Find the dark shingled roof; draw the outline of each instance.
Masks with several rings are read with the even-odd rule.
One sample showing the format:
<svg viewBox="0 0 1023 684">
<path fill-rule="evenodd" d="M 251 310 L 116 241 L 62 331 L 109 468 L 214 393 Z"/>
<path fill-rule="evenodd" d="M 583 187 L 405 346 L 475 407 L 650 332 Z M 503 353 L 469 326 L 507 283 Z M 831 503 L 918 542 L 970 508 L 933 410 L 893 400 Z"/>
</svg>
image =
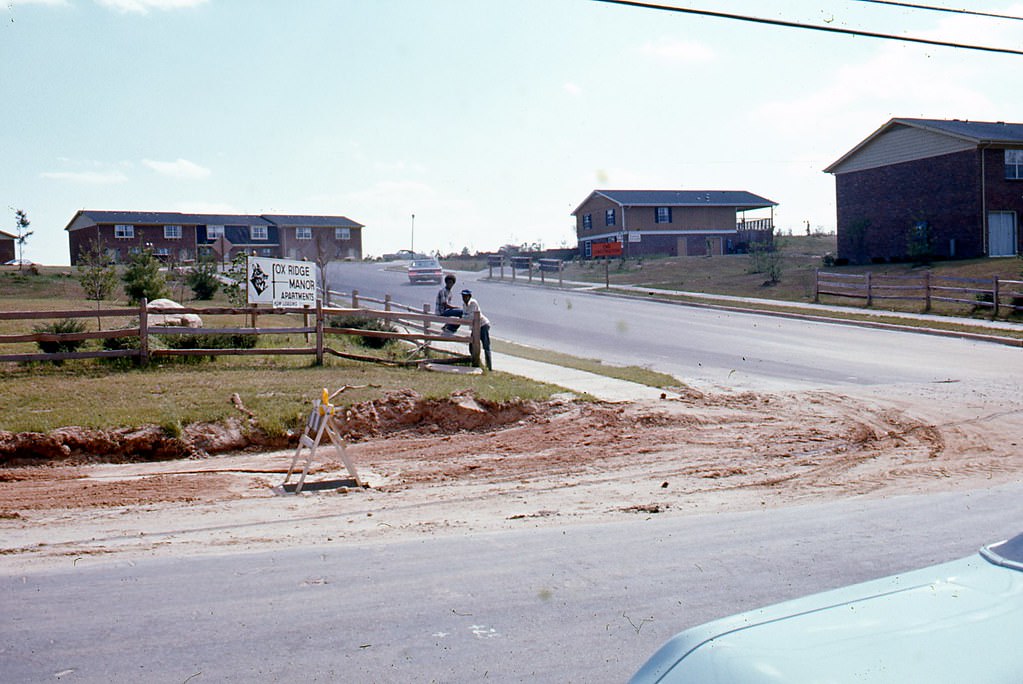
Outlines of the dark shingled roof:
<svg viewBox="0 0 1023 684">
<path fill-rule="evenodd" d="M 739 209 L 750 209 L 776 206 L 777 203 L 746 191 L 692 190 L 596 190 L 595 194 L 601 195 L 623 206 L 676 206 L 695 207 L 699 206 L 732 207 Z"/>
<path fill-rule="evenodd" d="M 329 227 L 361 228 L 365 226 L 342 216 L 286 215 L 265 214 L 261 215 L 189 213 L 174 212 L 81 210 L 76 216 L 81 215 L 101 224 L 143 224 L 222 225 Z"/>
<path fill-rule="evenodd" d="M 875 139 L 897 127 L 906 127 L 929 131 L 967 141 L 976 145 L 994 145 L 1017 146 L 1023 144 L 1023 124 L 1017 123 L 971 121 L 954 119 L 950 120 L 903 118 L 893 118 L 863 140 L 837 160 L 823 170 L 827 173 L 837 173 L 839 168 L 847 161 L 854 157 Z"/>
<path fill-rule="evenodd" d="M 948 120 L 897 118 L 891 120 L 891 124 L 901 124 L 931 130 L 950 135 L 971 140 L 977 143 L 997 143 L 1012 144 L 1023 143 L 1023 124 L 1017 123 L 972 121 L 964 120 Z"/>
<path fill-rule="evenodd" d="M 262 217 L 275 224 L 281 226 L 322 227 L 340 227 L 357 228 L 364 226 L 343 216 L 296 215 L 263 214 Z"/>
</svg>

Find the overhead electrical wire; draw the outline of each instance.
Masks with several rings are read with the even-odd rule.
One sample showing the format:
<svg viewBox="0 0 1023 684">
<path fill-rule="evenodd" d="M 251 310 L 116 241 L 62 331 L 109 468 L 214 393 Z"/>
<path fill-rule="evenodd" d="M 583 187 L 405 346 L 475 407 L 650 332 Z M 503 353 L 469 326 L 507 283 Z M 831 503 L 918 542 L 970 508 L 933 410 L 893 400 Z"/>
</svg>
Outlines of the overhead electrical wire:
<svg viewBox="0 0 1023 684">
<path fill-rule="evenodd" d="M 895 6 L 907 8 L 967 15 L 1010 20 L 1023 21 L 1023 17 L 1019 16 L 985 12 L 973 10 L 950 8 L 889 0 L 855 0 L 860 2 Z"/>
<path fill-rule="evenodd" d="M 617 5 L 719 18 L 770 25 L 873 38 L 892 40 L 936 46 L 1023 56 L 1023 51 L 1007 48 L 958 43 L 938 40 L 865 31 L 829 26 L 825 26 L 728 13 L 658 4 L 633 0 L 595 0 L 593 1 Z"/>
</svg>

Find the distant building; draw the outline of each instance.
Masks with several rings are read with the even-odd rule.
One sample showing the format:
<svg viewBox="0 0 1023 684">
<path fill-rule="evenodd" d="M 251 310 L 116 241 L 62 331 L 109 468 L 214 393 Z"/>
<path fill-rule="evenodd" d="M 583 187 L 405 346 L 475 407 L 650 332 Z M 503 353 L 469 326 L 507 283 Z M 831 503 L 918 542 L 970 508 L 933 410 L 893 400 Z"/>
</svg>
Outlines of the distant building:
<svg viewBox="0 0 1023 684">
<path fill-rule="evenodd" d="M 342 216 L 195 214 L 172 212 L 148 212 L 80 210 L 67 225 L 71 264 L 76 265 L 80 257 L 95 241 L 116 262 L 124 262 L 132 254 L 149 247 L 160 259 L 187 262 L 208 254 L 220 260 L 229 260 L 239 253 L 268 257 L 317 260 L 320 255 L 326 260 L 362 259 L 362 225 Z"/>
<path fill-rule="evenodd" d="M 907 260 L 924 251 L 934 258 L 965 258 L 1011 256 L 1020 253 L 1019 217 L 1023 209 L 1023 124 L 1016 123 L 898 118 L 889 121 L 824 170 L 835 175 L 837 214 L 837 258 L 857 263 Z"/>
<path fill-rule="evenodd" d="M 770 243 L 773 238 L 773 209 L 778 203 L 745 191 L 647 190 L 594 190 L 572 213 L 576 220 L 578 253 L 585 258 L 590 258 L 593 242 L 622 242 L 624 256 L 654 255 L 689 256 L 745 252 L 752 242 Z M 768 210 L 769 216 L 747 217 L 746 213 L 756 210 Z"/>
<path fill-rule="evenodd" d="M 16 259 L 16 246 L 17 236 L 0 230 L 0 265 Z"/>
</svg>

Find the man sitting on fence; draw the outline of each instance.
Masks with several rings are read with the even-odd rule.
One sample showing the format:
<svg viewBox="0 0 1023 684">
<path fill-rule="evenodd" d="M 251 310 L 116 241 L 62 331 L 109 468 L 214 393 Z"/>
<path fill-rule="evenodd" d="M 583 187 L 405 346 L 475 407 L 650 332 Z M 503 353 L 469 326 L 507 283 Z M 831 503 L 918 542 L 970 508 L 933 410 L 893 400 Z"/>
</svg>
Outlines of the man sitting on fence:
<svg viewBox="0 0 1023 684">
<path fill-rule="evenodd" d="M 463 314 L 462 308 L 456 308 L 452 302 L 453 291 L 453 287 L 456 281 L 456 277 L 449 273 L 444 278 L 445 285 L 438 291 L 436 300 L 435 309 L 436 315 L 460 318 Z M 458 330 L 459 325 L 445 324 L 442 329 L 446 333 L 452 334 Z"/>
</svg>

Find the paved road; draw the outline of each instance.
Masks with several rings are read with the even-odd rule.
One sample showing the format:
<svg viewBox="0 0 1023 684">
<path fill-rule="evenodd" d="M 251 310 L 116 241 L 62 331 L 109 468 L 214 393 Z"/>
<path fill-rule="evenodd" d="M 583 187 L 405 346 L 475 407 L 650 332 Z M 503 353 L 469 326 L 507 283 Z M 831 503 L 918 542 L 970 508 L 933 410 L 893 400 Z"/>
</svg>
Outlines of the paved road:
<svg viewBox="0 0 1023 684">
<path fill-rule="evenodd" d="M 426 682 L 623 681 L 671 633 L 723 614 L 971 554 L 982 540 L 995 541 L 1019 531 L 1009 520 L 1023 520 L 1023 484 L 984 491 L 872 500 L 858 499 L 764 511 L 636 520 L 628 523 L 563 527 L 358 546 L 346 542 L 280 552 L 103 565 L 101 559 L 69 559 L 65 571 L 0 577 L 0 674 L 9 682 L 275 682 L 279 681 Z"/>
<path fill-rule="evenodd" d="M 461 274 L 458 286 L 471 285 L 492 323 L 492 336 L 619 365 L 642 365 L 673 375 L 694 386 L 733 390 L 767 390 L 939 383 L 953 380 L 1001 384 L 1008 377 L 1023 377 L 1023 352 L 1017 348 L 968 340 L 684 306 L 642 300 L 608 297 L 582 291 L 562 291 L 480 280 L 481 274 Z M 435 286 L 410 286 L 401 271 L 386 270 L 379 264 L 345 264 L 336 264 L 330 275 L 333 288 L 348 291 L 355 287 L 372 297 L 390 293 L 396 300 L 419 307 L 433 301 Z"/>
</svg>

